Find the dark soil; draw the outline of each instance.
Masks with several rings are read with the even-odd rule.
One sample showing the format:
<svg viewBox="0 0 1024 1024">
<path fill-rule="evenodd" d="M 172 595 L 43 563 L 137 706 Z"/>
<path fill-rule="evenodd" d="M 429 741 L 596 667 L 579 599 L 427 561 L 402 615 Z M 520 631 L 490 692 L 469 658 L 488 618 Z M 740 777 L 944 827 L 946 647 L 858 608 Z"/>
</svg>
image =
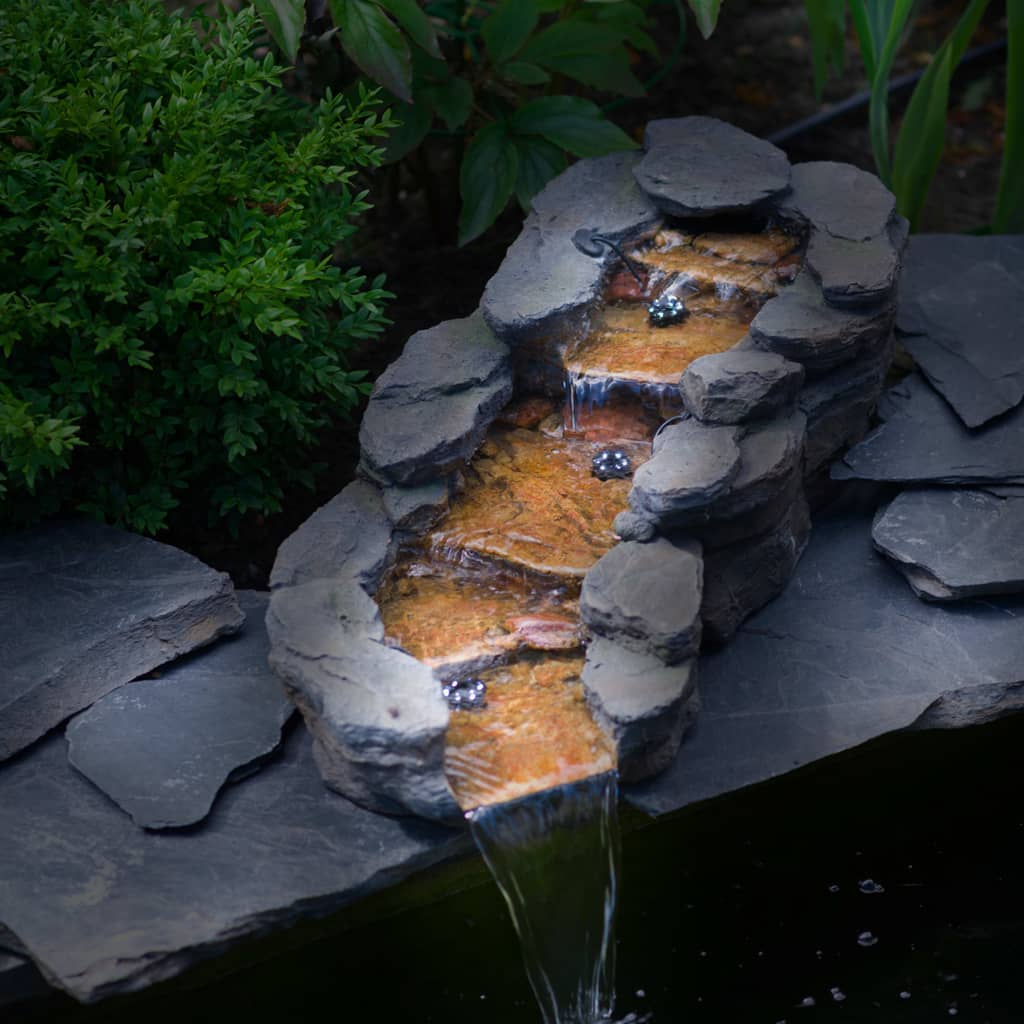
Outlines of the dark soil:
<svg viewBox="0 0 1024 1024">
<path fill-rule="evenodd" d="M 389 309 L 393 324 L 379 340 L 353 355 L 352 364 L 376 375 L 398 355 L 410 334 L 447 319 L 469 315 L 522 223 L 522 212 L 513 205 L 484 237 L 460 249 L 452 241 L 457 215 L 457 154 L 451 140 L 441 137 L 431 140 L 416 163 L 380 172 L 368 183 L 375 204 L 356 243 L 340 257 L 373 273 L 384 271 L 397 298 Z M 680 59 L 643 100 L 617 105 L 608 115 L 639 140 L 648 119 L 699 113 L 718 117 L 765 137 L 865 89 L 855 37 L 848 34 L 846 72 L 829 82 L 820 108 L 813 93 L 809 43 L 803 0 L 729 0 L 713 39 L 704 42 L 692 25 Z M 921 228 L 930 232 L 967 232 L 981 228 L 991 219 L 998 180 L 1004 118 L 1004 54 L 998 52 L 964 65 L 955 79 L 944 160 L 931 189 Z M 246 521 L 236 539 L 183 513 L 161 539 L 190 551 L 212 566 L 230 573 L 238 587 L 264 588 L 278 546 L 304 520 L 353 478 L 358 458 L 357 432 L 361 408 L 349 422 L 338 422 L 308 459 L 325 464 L 314 492 L 301 490 L 288 494 L 282 514 Z M 865 105 L 782 144 L 793 161 L 839 159 L 873 171 Z M 894 77 L 921 68 L 967 4 L 934 2 L 924 5 L 894 67 Z M 1004 6 L 994 3 L 971 43 L 974 47 L 999 41 L 1005 34 Z M 677 28 L 675 8 L 667 4 L 656 9 L 660 40 L 674 39 Z M 893 99 L 893 136 L 898 132 L 904 92 Z M 640 64 L 640 78 L 651 78 L 659 67 Z"/>
</svg>

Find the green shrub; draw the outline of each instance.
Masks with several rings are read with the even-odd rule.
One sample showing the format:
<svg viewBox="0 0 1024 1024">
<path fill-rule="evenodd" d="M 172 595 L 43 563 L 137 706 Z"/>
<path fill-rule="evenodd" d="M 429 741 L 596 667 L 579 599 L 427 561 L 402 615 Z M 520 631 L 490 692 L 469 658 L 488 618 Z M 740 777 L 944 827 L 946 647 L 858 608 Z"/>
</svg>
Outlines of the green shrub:
<svg viewBox="0 0 1024 1024">
<path fill-rule="evenodd" d="M 4 0 L 0 16 L 0 521 L 23 524 L 57 512 L 77 511 L 154 533 L 180 501 L 208 506 L 211 520 L 279 509 L 285 484 L 312 482 L 305 450 L 334 415 L 350 410 L 365 386 L 346 362 L 346 351 L 383 328 L 383 283 L 331 265 L 332 248 L 354 230 L 353 218 L 368 206 L 352 182 L 357 171 L 380 163 L 378 141 L 393 125 L 368 91 L 303 107 L 279 89 L 280 66 L 251 57 L 258 21 L 251 7 L 211 26 L 167 14 L 158 0 L 98 4 L 85 0 Z"/>
</svg>

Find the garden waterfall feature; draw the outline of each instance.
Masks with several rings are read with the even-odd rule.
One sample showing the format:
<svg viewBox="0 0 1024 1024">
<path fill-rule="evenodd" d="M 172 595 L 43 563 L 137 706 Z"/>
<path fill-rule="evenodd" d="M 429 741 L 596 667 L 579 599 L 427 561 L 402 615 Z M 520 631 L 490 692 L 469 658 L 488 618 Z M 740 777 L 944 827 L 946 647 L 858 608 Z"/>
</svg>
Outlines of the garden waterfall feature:
<svg viewBox="0 0 1024 1024">
<path fill-rule="evenodd" d="M 697 671 L 701 645 L 724 645 L 746 617 L 782 592 L 805 547 L 830 460 L 863 432 L 890 365 L 895 296 L 907 226 L 877 178 L 844 164 L 790 165 L 780 150 L 720 121 L 694 117 L 650 123 L 643 151 L 577 162 L 534 198 L 530 215 L 473 315 L 417 333 L 375 385 L 361 429 L 361 476 L 282 544 L 271 579 L 271 662 L 313 734 L 317 764 L 327 785 L 374 811 L 418 816 L 470 829 L 508 904 L 547 1024 L 590 1024 L 612 1014 L 618 849 L 616 787 L 651 777 L 673 762 L 699 710 Z"/>
</svg>

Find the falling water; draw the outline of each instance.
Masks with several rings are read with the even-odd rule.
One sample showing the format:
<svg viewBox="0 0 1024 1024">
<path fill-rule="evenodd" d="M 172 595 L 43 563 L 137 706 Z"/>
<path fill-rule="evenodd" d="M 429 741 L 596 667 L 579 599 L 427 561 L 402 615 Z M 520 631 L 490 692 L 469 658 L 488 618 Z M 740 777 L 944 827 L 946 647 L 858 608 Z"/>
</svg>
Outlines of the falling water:
<svg viewBox="0 0 1024 1024">
<path fill-rule="evenodd" d="M 617 813 L 617 773 L 609 772 L 504 803 L 482 807 L 467 814 L 472 834 L 508 905 L 522 948 L 527 973 L 547 1024 L 590 1024 L 610 1018 L 614 1008 L 614 922 L 619 864 L 619 835 Z"/>
</svg>

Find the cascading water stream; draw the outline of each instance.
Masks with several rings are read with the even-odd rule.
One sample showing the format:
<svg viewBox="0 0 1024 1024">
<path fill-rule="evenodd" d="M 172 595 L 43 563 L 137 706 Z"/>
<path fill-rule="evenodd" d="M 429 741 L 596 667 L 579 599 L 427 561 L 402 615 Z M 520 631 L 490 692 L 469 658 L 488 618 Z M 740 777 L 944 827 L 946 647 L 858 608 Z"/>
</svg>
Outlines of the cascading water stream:
<svg viewBox="0 0 1024 1024">
<path fill-rule="evenodd" d="M 514 800 L 482 807 L 466 814 L 473 837 L 504 897 L 520 939 L 527 975 L 541 1008 L 545 1024 L 589 1024 L 610 1019 L 614 1009 L 615 940 L 614 925 L 620 858 L 617 810 L 617 772 L 608 772 Z"/>
</svg>

